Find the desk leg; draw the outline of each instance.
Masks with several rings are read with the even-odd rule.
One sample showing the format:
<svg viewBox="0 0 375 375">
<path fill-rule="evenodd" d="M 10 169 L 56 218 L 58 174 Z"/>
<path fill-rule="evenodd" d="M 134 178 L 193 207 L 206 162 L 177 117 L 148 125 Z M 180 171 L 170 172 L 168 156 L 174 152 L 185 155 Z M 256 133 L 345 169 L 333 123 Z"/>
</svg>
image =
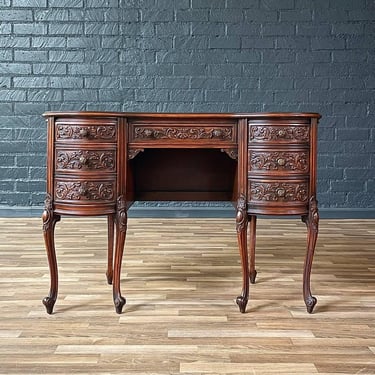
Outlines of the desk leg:
<svg viewBox="0 0 375 375">
<path fill-rule="evenodd" d="M 319 215 L 318 213 L 317 202 L 315 197 L 311 197 L 309 204 L 309 211 L 308 215 L 302 216 L 302 221 L 306 224 L 308 232 L 307 237 L 307 251 L 305 259 L 304 267 L 303 280 L 303 293 L 304 299 L 308 313 L 312 313 L 317 301 L 316 297 L 312 296 L 311 292 L 310 283 L 310 278 L 313 259 L 317 238 L 318 232 Z"/>
<path fill-rule="evenodd" d="M 245 195 L 241 194 L 238 200 L 237 206 L 236 225 L 237 235 L 240 254 L 241 258 L 242 268 L 243 286 L 241 295 L 237 297 L 236 302 L 239 307 L 241 313 L 245 312 L 248 301 L 249 293 L 249 266 L 248 262 L 247 241 L 247 234 L 248 218 L 246 206 L 246 199 Z"/>
<path fill-rule="evenodd" d="M 253 215 L 250 215 L 249 219 L 250 223 L 249 244 L 250 242 L 250 281 L 253 285 L 255 283 L 257 272 L 255 268 L 255 257 L 256 237 L 256 226 L 257 216 Z"/>
<path fill-rule="evenodd" d="M 50 195 L 47 195 L 45 202 L 45 208 L 42 217 L 44 238 L 47 254 L 50 273 L 50 290 L 48 295 L 42 301 L 46 308 L 48 314 L 52 314 L 54 305 L 56 301 L 58 293 L 58 274 L 57 261 L 56 257 L 54 235 L 55 227 L 56 223 L 60 220 L 60 216 L 55 214 L 53 211 L 52 199 Z"/>
<path fill-rule="evenodd" d="M 119 196 L 117 203 L 116 230 L 116 244 L 113 275 L 113 298 L 116 312 L 121 315 L 122 309 L 126 302 L 126 299 L 121 296 L 120 284 L 122 260 L 124 248 L 127 226 L 127 217 L 126 202 L 124 196 Z"/>
<path fill-rule="evenodd" d="M 108 243 L 107 264 L 107 268 L 106 275 L 108 284 L 112 284 L 113 278 L 113 260 L 114 238 L 114 229 L 115 215 L 108 215 L 107 221 L 108 231 Z"/>
</svg>

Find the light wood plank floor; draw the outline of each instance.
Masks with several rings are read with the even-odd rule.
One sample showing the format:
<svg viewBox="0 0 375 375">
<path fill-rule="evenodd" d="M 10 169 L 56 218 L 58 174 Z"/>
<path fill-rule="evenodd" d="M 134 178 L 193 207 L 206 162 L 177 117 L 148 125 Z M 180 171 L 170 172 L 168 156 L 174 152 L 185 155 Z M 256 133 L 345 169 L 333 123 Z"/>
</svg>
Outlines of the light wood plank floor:
<svg viewBox="0 0 375 375">
<path fill-rule="evenodd" d="M 56 237 L 60 276 L 60 291 L 53 316 L 47 315 L 40 300 L 48 293 L 49 277 L 40 219 L 2 219 L 0 224 L 0 374 L 251 374 L 255 375 L 278 374 L 375 374 L 375 220 L 322 220 L 312 275 L 312 292 L 319 299 L 313 315 L 307 315 L 302 297 L 302 269 L 305 252 L 305 226 L 297 219 L 259 220 L 257 247 L 257 284 L 251 286 L 251 295 L 246 314 L 240 314 L 234 300 L 241 290 L 241 275 L 234 221 L 229 219 L 130 219 L 122 272 L 122 291 L 128 300 L 122 315 L 115 314 L 110 286 L 106 284 L 105 270 L 106 256 L 106 223 L 104 218 L 77 219 L 65 218 L 57 224 Z"/>
</svg>

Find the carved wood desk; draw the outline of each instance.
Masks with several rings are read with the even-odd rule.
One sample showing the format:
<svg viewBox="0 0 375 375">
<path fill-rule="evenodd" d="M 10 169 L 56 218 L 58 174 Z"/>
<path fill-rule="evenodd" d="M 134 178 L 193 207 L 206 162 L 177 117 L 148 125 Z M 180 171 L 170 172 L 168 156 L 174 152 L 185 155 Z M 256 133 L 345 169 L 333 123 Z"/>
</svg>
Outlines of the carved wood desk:
<svg viewBox="0 0 375 375">
<path fill-rule="evenodd" d="M 48 126 L 47 171 L 47 192 L 43 217 L 43 228 L 51 279 L 49 295 L 42 300 L 51 315 L 58 293 L 58 273 L 54 239 L 55 226 L 62 215 L 77 215 L 81 216 L 104 215 L 108 216 L 108 261 L 106 274 L 108 283 L 113 284 L 113 296 L 116 312 L 121 313 L 126 301 L 120 290 L 121 266 L 127 227 L 127 211 L 135 200 L 231 201 L 234 205 L 237 234 L 242 266 L 242 291 L 236 300 L 241 312 L 245 312 L 249 296 L 249 283 L 255 283 L 256 274 L 255 265 L 256 215 L 299 215 L 307 226 L 307 249 L 303 274 L 303 295 L 308 313 L 312 312 L 317 300 L 312 296 L 310 288 L 310 275 L 317 236 L 319 219 L 316 197 L 316 160 L 317 126 L 320 115 L 313 113 L 189 114 L 130 113 L 96 112 L 50 112 L 45 114 Z M 247 246 L 248 225 L 249 229 L 249 252 Z"/>
</svg>

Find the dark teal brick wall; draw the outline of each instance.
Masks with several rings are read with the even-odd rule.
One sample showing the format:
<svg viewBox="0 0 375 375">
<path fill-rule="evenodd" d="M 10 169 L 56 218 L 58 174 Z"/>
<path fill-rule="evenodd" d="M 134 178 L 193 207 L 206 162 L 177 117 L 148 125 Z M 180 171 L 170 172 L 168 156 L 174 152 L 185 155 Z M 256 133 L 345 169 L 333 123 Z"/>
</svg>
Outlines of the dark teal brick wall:
<svg viewBox="0 0 375 375">
<path fill-rule="evenodd" d="M 0 206 L 40 206 L 44 200 L 46 127 L 41 115 L 46 110 L 89 110 L 187 112 L 315 111 L 323 114 L 319 134 L 319 173 L 318 196 L 321 208 L 375 208 L 374 172 L 375 168 L 375 2 L 370 0 L 30 0 L 0 0 Z"/>
</svg>

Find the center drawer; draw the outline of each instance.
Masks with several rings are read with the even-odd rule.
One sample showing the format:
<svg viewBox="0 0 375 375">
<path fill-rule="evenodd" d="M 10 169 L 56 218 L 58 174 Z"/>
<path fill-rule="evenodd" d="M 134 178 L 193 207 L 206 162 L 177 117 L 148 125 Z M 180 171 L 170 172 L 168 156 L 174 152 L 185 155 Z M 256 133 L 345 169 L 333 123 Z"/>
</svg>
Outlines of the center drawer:
<svg viewBox="0 0 375 375">
<path fill-rule="evenodd" d="M 219 147 L 235 145 L 237 140 L 237 129 L 235 121 L 217 121 L 213 122 L 205 121 L 197 121 L 195 124 L 190 121 L 166 120 L 156 122 L 148 121 L 129 121 L 129 142 L 133 144 L 142 145 L 153 145 L 158 146 L 162 145 L 166 146 L 177 147 L 188 144 L 201 145 L 208 144 Z"/>
</svg>

